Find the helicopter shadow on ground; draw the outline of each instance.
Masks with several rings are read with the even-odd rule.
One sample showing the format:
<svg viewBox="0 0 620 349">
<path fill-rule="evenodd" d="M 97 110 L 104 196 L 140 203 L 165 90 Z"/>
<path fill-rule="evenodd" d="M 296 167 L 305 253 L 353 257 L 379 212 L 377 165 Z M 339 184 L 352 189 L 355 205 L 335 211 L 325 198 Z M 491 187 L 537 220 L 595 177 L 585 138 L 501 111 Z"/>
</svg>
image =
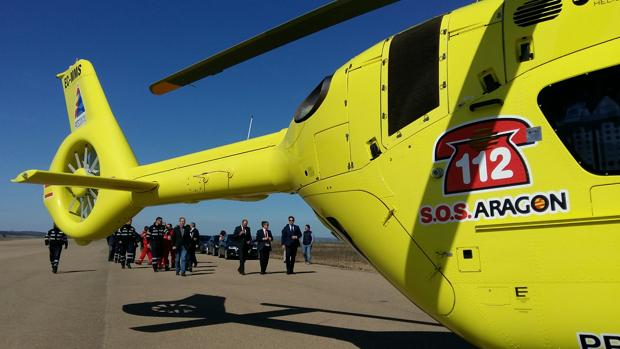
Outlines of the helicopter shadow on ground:
<svg viewBox="0 0 620 349">
<path fill-rule="evenodd" d="M 173 301 L 150 302 L 127 304 L 122 307 L 123 311 L 131 315 L 170 318 L 175 321 L 154 325 L 133 327 L 132 330 L 150 333 L 172 331 L 228 323 L 232 323 L 255 326 L 307 335 L 324 337 L 348 342 L 360 348 L 408 347 L 425 348 L 474 348 L 454 334 L 449 332 L 419 331 L 374 331 L 360 330 L 276 319 L 280 317 L 317 312 L 354 316 L 372 319 L 402 322 L 437 327 L 443 327 L 436 323 L 349 312 L 266 303 L 260 304 L 281 309 L 245 314 L 237 314 L 227 313 L 225 306 L 225 297 L 199 294 L 195 294 L 186 298 Z M 183 318 L 189 318 L 185 321 L 177 321 Z"/>
</svg>

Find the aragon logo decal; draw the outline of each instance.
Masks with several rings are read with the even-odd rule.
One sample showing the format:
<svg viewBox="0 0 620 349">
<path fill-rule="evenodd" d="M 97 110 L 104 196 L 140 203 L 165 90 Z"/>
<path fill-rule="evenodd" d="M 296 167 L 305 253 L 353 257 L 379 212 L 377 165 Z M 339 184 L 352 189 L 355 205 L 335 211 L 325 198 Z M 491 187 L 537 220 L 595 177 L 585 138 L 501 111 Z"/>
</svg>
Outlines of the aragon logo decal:
<svg viewBox="0 0 620 349">
<path fill-rule="evenodd" d="M 527 129 L 532 126 L 526 120 L 515 117 L 485 119 L 461 125 L 446 132 L 437 139 L 434 150 L 433 161 L 437 163 L 447 161 L 443 185 L 443 195 L 451 195 L 492 189 L 530 184 L 531 178 L 527 162 L 518 148 L 535 143 L 527 140 Z"/>
<path fill-rule="evenodd" d="M 525 157 L 522 153 L 522 147 L 531 146 L 541 139 L 540 127 L 532 127 L 528 120 L 514 116 L 481 119 L 461 125 L 447 131 L 438 138 L 434 147 L 433 159 L 434 163 L 447 162 L 443 177 L 443 196 L 452 196 L 465 193 L 487 191 L 496 189 L 528 185 L 532 183 L 532 175 Z M 536 215 L 546 215 L 570 212 L 569 191 L 562 189 L 553 191 L 529 193 L 521 192 L 516 195 L 491 198 L 475 198 L 471 201 L 449 200 L 433 204 L 427 203 L 419 207 L 419 222 L 424 225 L 498 219 Z"/>
<path fill-rule="evenodd" d="M 77 87 L 76 96 L 76 106 L 74 114 L 74 128 L 76 129 L 83 125 L 86 121 L 86 113 L 84 105 L 79 86 Z"/>
<path fill-rule="evenodd" d="M 550 192 L 527 194 L 527 193 L 516 196 L 508 196 L 500 198 L 481 199 L 476 201 L 470 205 L 466 202 L 446 203 L 442 203 L 436 206 L 425 205 L 420 208 L 419 215 L 419 221 L 423 224 L 450 223 L 457 222 L 476 221 L 481 219 L 486 220 L 502 219 L 508 217 L 522 217 L 534 215 L 544 215 L 569 212 L 569 196 L 567 190 L 563 190 L 555 192 Z"/>
</svg>

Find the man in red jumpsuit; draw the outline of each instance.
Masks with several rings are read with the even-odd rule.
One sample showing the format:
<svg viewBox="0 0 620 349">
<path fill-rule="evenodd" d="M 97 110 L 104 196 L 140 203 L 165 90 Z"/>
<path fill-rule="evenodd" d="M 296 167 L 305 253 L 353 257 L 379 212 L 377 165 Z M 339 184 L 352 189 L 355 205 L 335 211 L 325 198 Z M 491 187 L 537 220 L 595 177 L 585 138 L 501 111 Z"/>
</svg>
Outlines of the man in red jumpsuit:
<svg viewBox="0 0 620 349">
<path fill-rule="evenodd" d="M 147 256 L 148 256 L 149 265 L 153 264 L 152 263 L 152 255 L 150 249 L 150 245 L 147 240 L 148 225 L 147 227 L 146 225 L 140 235 L 142 240 L 142 249 L 141 254 L 139 258 L 136 262 L 136 264 L 141 265 L 146 255 Z"/>
<path fill-rule="evenodd" d="M 174 233 L 173 228 L 171 224 L 166 224 L 167 231 L 164 237 L 163 244 L 163 257 L 160 261 L 160 269 L 165 268 L 166 272 L 170 270 L 170 265 L 174 265 L 175 256 L 175 252 L 172 248 L 172 241 Z"/>
</svg>

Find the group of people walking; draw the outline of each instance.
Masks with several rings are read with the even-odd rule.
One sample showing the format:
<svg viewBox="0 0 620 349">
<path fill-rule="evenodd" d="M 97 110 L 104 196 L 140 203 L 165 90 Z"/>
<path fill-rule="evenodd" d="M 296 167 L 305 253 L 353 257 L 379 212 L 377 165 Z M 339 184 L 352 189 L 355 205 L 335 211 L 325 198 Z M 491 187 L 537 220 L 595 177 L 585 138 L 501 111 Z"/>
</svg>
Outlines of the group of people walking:
<svg viewBox="0 0 620 349">
<path fill-rule="evenodd" d="M 171 224 L 164 224 L 162 217 L 157 217 L 151 226 L 146 226 L 139 235 L 133 226 L 131 218 L 113 234 L 107 237 L 109 249 L 108 261 L 121 264 L 122 269 L 131 269 L 131 263 L 142 264 L 146 257 L 155 272 L 163 269 L 167 271 L 174 267 L 177 275 L 186 276 L 186 272 L 197 266 L 196 251 L 200 243 L 199 238 L 200 234 L 194 222 L 187 225 L 184 217 L 179 217 L 179 223 L 173 228 Z M 245 275 L 245 262 L 253 241 L 257 244 L 261 274 L 266 274 L 274 238 L 267 221 L 263 221 L 253 240 L 251 230 L 248 226 L 248 219 L 243 219 L 240 225 L 235 228 L 232 237 L 238 248 L 239 266 L 237 270 L 241 275 Z M 295 274 L 294 269 L 297 250 L 302 245 L 306 264 L 311 264 L 311 252 L 313 241 L 312 232 L 308 224 L 302 233 L 293 216 L 288 216 L 288 222 L 281 231 L 281 245 L 284 250 L 284 259 L 287 274 Z M 45 244 L 50 248 L 50 261 L 53 273 L 57 272 L 62 246 L 67 248 L 68 244 L 66 236 L 55 224 L 53 229 L 49 230 L 45 238 Z M 141 255 L 136 259 L 136 248 L 141 245 Z M 223 243 L 225 232 L 220 233 L 220 242 Z"/>
<path fill-rule="evenodd" d="M 174 267 L 177 275 L 186 276 L 186 271 L 190 271 L 198 265 L 195 253 L 199 240 L 200 233 L 193 222 L 187 225 L 184 217 L 180 217 L 178 225 L 173 228 L 171 224 L 164 224 L 162 217 L 157 217 L 151 226 L 145 226 L 141 234 L 137 233 L 131 224 L 131 219 L 114 234 L 108 237 L 109 251 L 109 261 L 119 262 L 122 268 L 130 268 L 135 256 L 135 251 L 139 242 L 142 246 L 142 251 L 135 264 L 142 264 L 146 256 L 155 273 L 162 269 L 167 271 Z"/>
<path fill-rule="evenodd" d="M 311 259 L 312 233 L 309 225 L 305 225 L 305 230 L 303 235 L 298 225 L 294 224 L 296 219 L 292 216 L 288 216 L 288 223 L 283 228 L 281 232 L 281 245 L 284 249 L 284 259 L 287 274 L 295 274 L 294 268 L 297 250 L 300 246 L 300 240 L 303 236 L 304 254 L 306 263 L 311 263 Z M 256 240 L 259 257 L 260 269 L 260 274 L 266 274 L 266 271 L 272 249 L 273 235 L 269 227 L 269 221 L 261 221 L 261 229 L 256 231 Z M 239 266 L 237 270 L 241 275 L 245 275 L 245 261 L 252 242 L 251 230 L 248 226 L 248 219 L 243 219 L 240 225 L 235 228 L 233 234 L 233 238 L 237 245 L 239 258 Z"/>
</svg>

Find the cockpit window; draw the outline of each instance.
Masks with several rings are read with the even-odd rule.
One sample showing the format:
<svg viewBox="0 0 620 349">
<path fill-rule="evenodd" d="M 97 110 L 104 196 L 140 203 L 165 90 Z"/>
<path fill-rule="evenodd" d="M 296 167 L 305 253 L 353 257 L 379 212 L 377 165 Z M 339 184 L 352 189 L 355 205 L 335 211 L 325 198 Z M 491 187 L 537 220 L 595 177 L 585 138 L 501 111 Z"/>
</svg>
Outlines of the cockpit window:
<svg viewBox="0 0 620 349">
<path fill-rule="evenodd" d="M 390 46 L 388 72 L 388 136 L 393 134 L 439 106 L 439 46 L 442 17 L 440 16 L 410 29 L 395 36 Z"/>
<path fill-rule="evenodd" d="M 538 97 L 538 103 L 543 113 L 560 139 L 573 156 L 583 168 L 592 173 L 601 175 L 620 174 L 620 67 L 619 65 L 589 73 L 550 85 L 542 89 Z"/>
<path fill-rule="evenodd" d="M 318 85 L 306 98 L 297 108 L 294 115 L 294 120 L 298 123 L 303 121 L 309 118 L 319 107 L 325 98 L 329 89 L 330 84 L 332 76 L 328 76 L 321 81 Z"/>
</svg>

